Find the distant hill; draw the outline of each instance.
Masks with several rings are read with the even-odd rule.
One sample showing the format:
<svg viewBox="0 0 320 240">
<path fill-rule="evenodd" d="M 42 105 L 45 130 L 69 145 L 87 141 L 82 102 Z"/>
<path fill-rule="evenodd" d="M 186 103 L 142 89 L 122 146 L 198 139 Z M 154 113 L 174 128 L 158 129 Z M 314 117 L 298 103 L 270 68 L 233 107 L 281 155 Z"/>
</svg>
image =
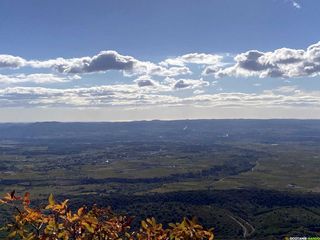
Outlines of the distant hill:
<svg viewBox="0 0 320 240">
<path fill-rule="evenodd" d="M 266 142 L 283 141 L 320 140 L 320 120 L 181 120 L 177 121 L 150 121 L 128 122 L 121 122 L 77 123 L 44 122 L 38 123 L 6 123 L 0 124 L 0 139 L 4 140 L 25 139 L 82 139 L 82 140 L 99 138 L 100 141 L 136 141 L 140 139 L 175 141 L 196 140 L 202 141 L 213 140 L 227 137 L 231 140 L 236 141 L 244 140 L 253 142 L 258 141 Z"/>
</svg>

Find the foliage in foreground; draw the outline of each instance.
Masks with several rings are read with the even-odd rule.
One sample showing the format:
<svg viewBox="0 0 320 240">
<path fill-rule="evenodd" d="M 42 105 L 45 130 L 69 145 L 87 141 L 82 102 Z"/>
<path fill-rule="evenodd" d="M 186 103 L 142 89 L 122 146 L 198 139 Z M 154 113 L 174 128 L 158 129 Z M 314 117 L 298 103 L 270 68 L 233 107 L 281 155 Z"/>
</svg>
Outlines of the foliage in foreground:
<svg viewBox="0 0 320 240">
<path fill-rule="evenodd" d="M 162 224 L 156 222 L 154 218 L 147 219 L 141 222 L 140 230 L 136 231 L 131 230 L 132 217 L 118 215 L 112 212 L 111 208 L 101 208 L 94 205 L 92 208 L 82 207 L 73 212 L 68 205 L 68 199 L 60 203 L 55 201 L 53 195 L 50 195 L 48 205 L 43 208 L 31 208 L 30 203 L 30 194 L 26 192 L 23 197 L 16 196 L 14 191 L 0 200 L 0 204 L 8 205 L 17 211 L 12 215 L 12 221 L 0 229 L 6 232 L 8 239 L 37 240 L 81 240 L 85 239 L 92 240 L 169 240 L 210 240 L 214 239 L 213 229 L 206 230 L 193 219 L 191 220 L 184 218 L 182 222 L 173 224 L 169 224 L 169 228 L 164 228 Z"/>
</svg>

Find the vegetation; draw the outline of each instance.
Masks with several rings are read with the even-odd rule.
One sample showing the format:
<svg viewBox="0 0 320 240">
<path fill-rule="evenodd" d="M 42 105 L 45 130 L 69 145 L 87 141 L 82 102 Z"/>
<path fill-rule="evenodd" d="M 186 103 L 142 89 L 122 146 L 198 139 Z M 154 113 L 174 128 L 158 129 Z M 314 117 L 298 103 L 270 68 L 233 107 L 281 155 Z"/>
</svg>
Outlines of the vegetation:
<svg viewBox="0 0 320 240">
<path fill-rule="evenodd" d="M 164 228 L 162 224 L 156 222 L 155 218 L 149 218 L 142 222 L 139 231 L 130 231 L 133 218 L 114 214 L 110 208 L 101 208 L 94 206 L 90 209 L 82 207 L 73 212 L 68 205 L 68 199 L 60 203 L 56 202 L 52 194 L 49 197 L 48 205 L 43 209 L 30 208 L 30 195 L 27 191 L 23 197 L 16 196 L 14 191 L 0 199 L 0 203 L 13 207 L 16 211 L 11 222 L 1 229 L 8 232 L 7 239 L 38 240 L 56 240 L 60 239 L 67 240 L 80 240 L 84 239 L 93 240 L 125 240 L 167 240 L 171 239 L 180 240 L 214 240 L 213 229 L 206 230 L 193 219 L 191 220 L 184 218 L 181 223 L 169 224 L 169 228 Z"/>
<path fill-rule="evenodd" d="M 320 159 L 320 120 L 187 120 L 185 121 L 158 121 L 119 123 L 40 123 L 0 124 L 0 196 L 15 189 L 19 192 L 32 191 L 32 206 L 40 206 L 52 192 L 59 201 L 68 199 L 73 213 L 84 205 L 91 206 L 95 204 L 104 207 L 111 205 L 115 215 L 135 216 L 131 224 L 131 231 L 140 230 L 142 220 L 154 217 L 165 226 L 172 222 L 188 217 L 197 216 L 200 224 L 206 228 L 215 227 L 215 239 L 243 239 L 245 234 L 247 239 L 281 239 L 287 236 L 320 236 L 320 189 L 319 185 Z M 1 207 L 0 212 L 0 225 L 4 224 L 10 216 L 8 209 Z"/>
</svg>

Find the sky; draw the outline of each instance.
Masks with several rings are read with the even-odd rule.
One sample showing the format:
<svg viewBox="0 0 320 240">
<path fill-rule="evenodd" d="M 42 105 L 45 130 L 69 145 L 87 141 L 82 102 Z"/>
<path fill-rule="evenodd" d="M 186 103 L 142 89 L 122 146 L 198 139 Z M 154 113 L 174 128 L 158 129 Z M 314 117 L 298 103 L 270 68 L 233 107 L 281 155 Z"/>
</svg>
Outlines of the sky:
<svg viewBox="0 0 320 240">
<path fill-rule="evenodd" d="M 162 119 L 168 120 L 177 119 L 264 118 L 320 118 L 320 48 L 319 15 L 320 1 L 316 0 L 92 0 L 46 0 L 0 0 L 0 122 L 67 121 L 124 121 Z"/>
</svg>

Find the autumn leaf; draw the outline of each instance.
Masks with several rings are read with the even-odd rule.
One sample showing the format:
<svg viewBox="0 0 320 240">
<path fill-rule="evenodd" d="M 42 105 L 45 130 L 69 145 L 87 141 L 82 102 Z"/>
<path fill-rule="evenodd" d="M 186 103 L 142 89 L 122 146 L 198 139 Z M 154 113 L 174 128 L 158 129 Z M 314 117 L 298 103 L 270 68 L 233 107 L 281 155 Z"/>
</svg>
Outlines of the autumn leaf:
<svg viewBox="0 0 320 240">
<path fill-rule="evenodd" d="M 167 240 L 171 239 L 176 240 L 214 240 L 213 229 L 206 230 L 193 219 L 191 220 L 184 218 L 182 222 L 173 224 L 169 224 L 169 228 L 165 229 L 161 223 L 157 223 L 154 217 L 141 221 L 141 229 L 137 232 L 131 232 L 129 231 L 133 218 L 119 215 L 113 213 L 110 207 L 106 208 L 100 208 L 95 205 L 91 208 L 83 207 L 76 209 L 74 213 L 68 208 L 68 199 L 58 204 L 51 193 L 48 199 L 49 204 L 45 209 L 41 208 L 34 209 L 30 207 L 30 193 L 25 193 L 23 199 L 15 196 L 15 190 L 5 196 L 0 202 L 8 205 L 12 200 L 20 200 L 21 205 L 21 209 L 15 207 L 16 212 L 13 215 L 13 222 L 1 228 L 0 231 L 8 231 L 7 239 L 24 240 L 86 240 L 90 239 L 94 240 L 99 239 L 120 240 Z"/>
<path fill-rule="evenodd" d="M 55 200 L 53 194 L 50 194 L 48 201 L 50 206 L 56 205 L 55 204 Z"/>
<path fill-rule="evenodd" d="M 23 204 L 29 206 L 30 204 L 30 193 L 28 192 L 26 192 L 23 198 Z"/>
</svg>

